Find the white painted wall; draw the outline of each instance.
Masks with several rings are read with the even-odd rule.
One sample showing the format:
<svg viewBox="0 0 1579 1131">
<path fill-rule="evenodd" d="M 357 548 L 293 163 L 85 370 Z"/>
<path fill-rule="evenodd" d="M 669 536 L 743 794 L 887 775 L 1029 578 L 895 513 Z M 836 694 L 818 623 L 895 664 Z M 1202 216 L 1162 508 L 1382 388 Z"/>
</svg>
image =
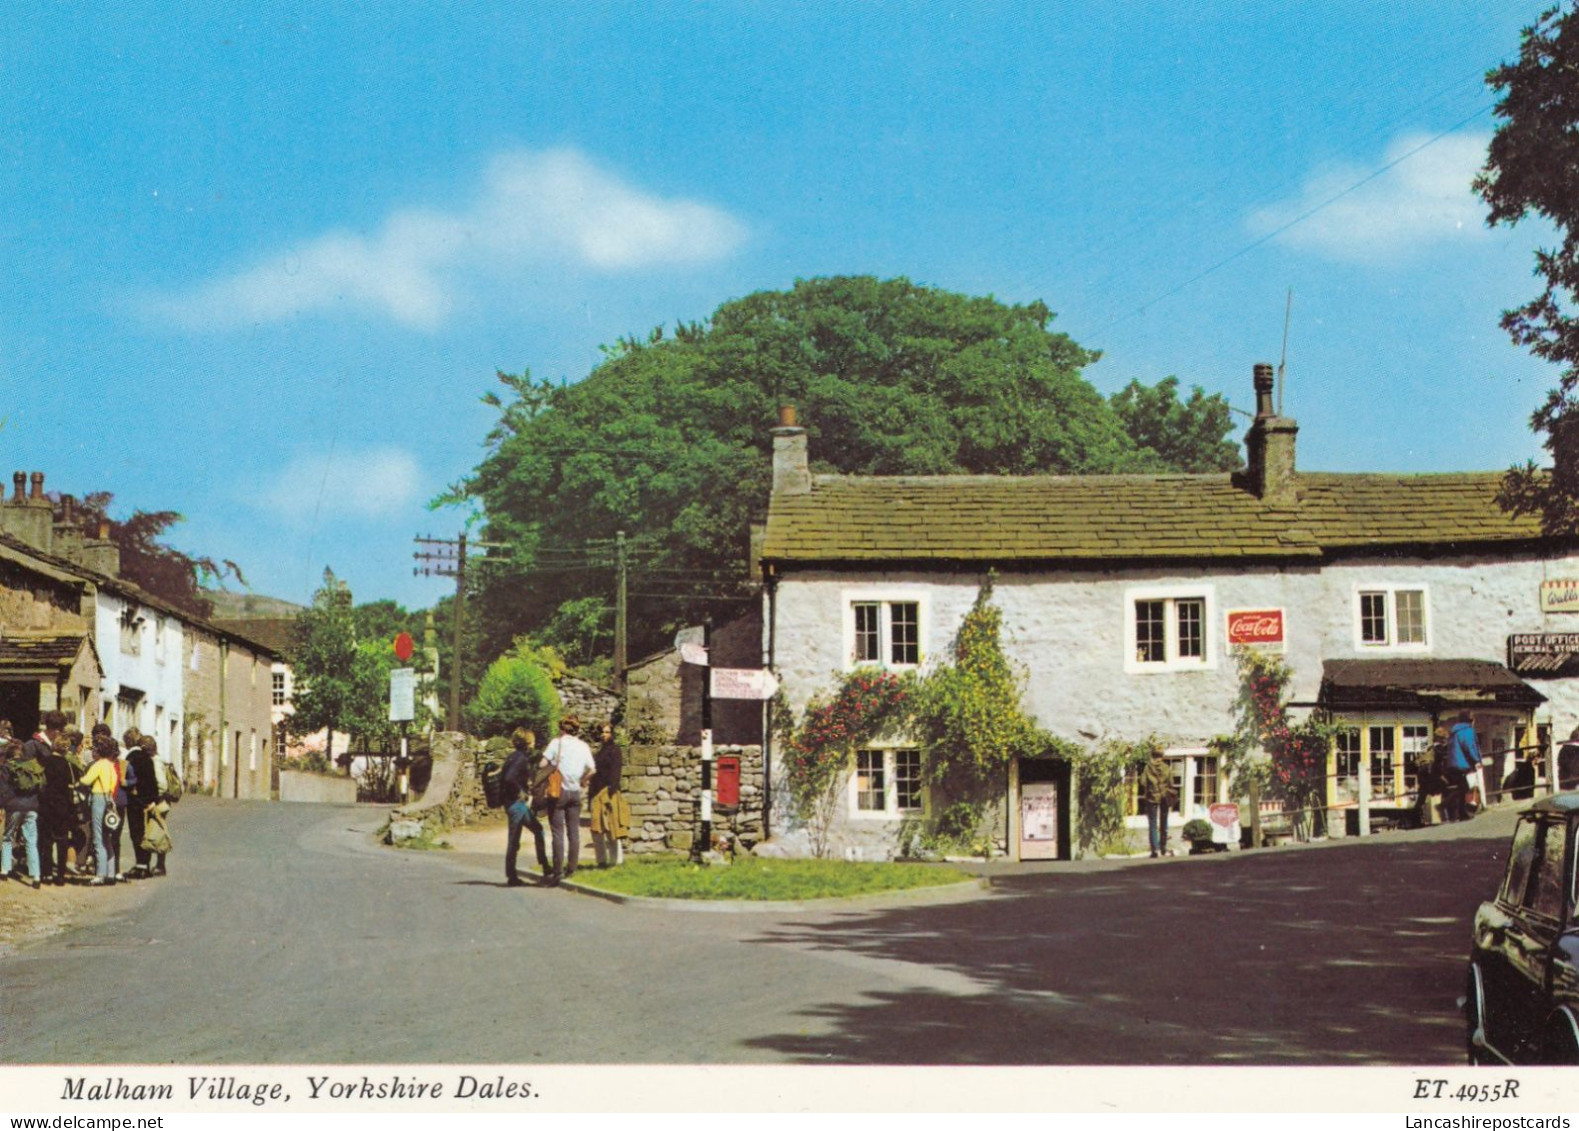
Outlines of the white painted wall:
<svg viewBox="0 0 1579 1131">
<path fill-rule="evenodd" d="M 1579 577 L 1579 555 L 1521 559 L 1468 555 L 1434 560 L 1381 558 L 1279 568 L 999 573 L 995 586 L 1007 654 L 1027 671 L 1026 708 L 1057 736 L 1089 745 L 1110 736 L 1132 741 L 1157 733 L 1172 748 L 1200 747 L 1233 729 L 1238 670 L 1225 644 L 1224 617 L 1230 609 L 1281 608 L 1285 611 L 1286 660 L 1294 671 L 1290 694 L 1296 702 L 1316 699 L 1325 659 L 1401 657 L 1505 661 L 1510 633 L 1579 631 L 1579 614 L 1542 613 L 1538 593 L 1543 579 Z M 847 651 L 849 602 L 891 592 L 896 600 L 922 599 L 924 662 L 945 655 L 981 584 L 979 574 L 791 572 L 778 582 L 775 657 L 790 704 L 798 714 L 810 696 L 829 687 L 832 673 L 852 667 Z M 1199 670 L 1138 671 L 1127 660 L 1126 612 L 1138 591 L 1208 592 L 1209 653 Z M 1427 591 L 1427 646 L 1405 652 L 1359 646 L 1356 631 L 1357 588 L 1379 583 L 1422 588 Z M 1536 714 L 1560 739 L 1579 724 L 1579 679 L 1527 679 L 1550 700 Z"/>
<path fill-rule="evenodd" d="M 123 650 L 121 620 L 129 604 L 126 600 L 101 588 L 97 591 L 94 624 L 95 640 L 103 673 L 100 711 L 111 710 L 110 722 L 118 740 L 127 724 L 115 714 L 117 700 L 123 688 L 134 688 L 143 693 L 135 725 L 143 732 L 156 735 L 162 753 L 179 749 L 179 737 L 172 747 L 171 735 L 180 736 L 183 717 L 183 689 L 185 642 L 182 622 L 146 605 L 134 605 L 136 616 L 143 618 L 138 630 L 139 646 L 136 655 Z"/>
</svg>

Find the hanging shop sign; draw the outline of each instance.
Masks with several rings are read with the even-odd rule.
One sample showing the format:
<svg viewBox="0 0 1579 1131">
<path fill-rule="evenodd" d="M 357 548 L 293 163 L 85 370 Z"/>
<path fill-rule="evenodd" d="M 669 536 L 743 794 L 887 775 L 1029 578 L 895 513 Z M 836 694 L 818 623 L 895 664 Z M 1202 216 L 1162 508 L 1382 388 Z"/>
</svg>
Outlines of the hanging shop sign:
<svg viewBox="0 0 1579 1131">
<path fill-rule="evenodd" d="M 1508 638 L 1508 666 L 1515 674 L 1542 677 L 1555 677 L 1579 675 L 1579 633 L 1530 633 L 1526 634 L 1510 634 Z"/>
<path fill-rule="evenodd" d="M 1226 639 L 1228 647 L 1254 647 L 1267 650 L 1282 651 L 1286 643 L 1286 623 L 1284 609 L 1229 610 L 1226 615 Z"/>
<path fill-rule="evenodd" d="M 1566 613 L 1579 613 L 1579 577 L 1568 579 L 1550 579 L 1542 581 L 1540 587 L 1540 607 L 1543 612 Z"/>
</svg>

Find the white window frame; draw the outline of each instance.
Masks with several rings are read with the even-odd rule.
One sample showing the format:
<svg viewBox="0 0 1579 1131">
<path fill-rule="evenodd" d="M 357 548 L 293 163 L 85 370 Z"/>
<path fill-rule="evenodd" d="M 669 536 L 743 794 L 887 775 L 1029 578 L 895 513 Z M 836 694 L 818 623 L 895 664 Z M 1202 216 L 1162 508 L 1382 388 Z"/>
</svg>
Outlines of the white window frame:
<svg viewBox="0 0 1579 1131">
<path fill-rule="evenodd" d="M 917 670 L 928 660 L 931 615 L 929 594 L 925 590 L 914 588 L 874 588 L 846 590 L 841 593 L 842 623 L 842 645 L 845 671 L 864 666 L 876 666 L 891 670 Z M 917 660 L 913 663 L 899 663 L 892 660 L 892 607 L 899 604 L 915 604 L 917 616 Z M 879 614 L 879 657 L 876 661 L 856 659 L 856 605 L 877 604 Z"/>
<path fill-rule="evenodd" d="M 1128 588 L 1124 593 L 1124 612 L 1125 634 L 1124 671 L 1130 674 L 1214 670 L 1218 667 L 1219 633 L 1217 604 L 1214 585 L 1197 583 Z M 1165 659 L 1161 661 L 1141 661 L 1138 656 L 1136 604 L 1143 601 L 1161 601 L 1165 603 Z M 1182 657 L 1178 653 L 1178 629 L 1177 602 L 1197 599 L 1202 602 L 1201 632 L 1202 636 L 1202 656 Z"/>
<path fill-rule="evenodd" d="M 926 814 L 928 806 L 928 792 L 923 778 L 921 786 L 921 806 L 902 810 L 898 806 L 897 783 L 897 754 L 901 752 L 918 752 L 917 747 L 909 745 L 884 746 L 880 745 L 867 745 L 853 753 L 848 788 L 848 813 L 853 820 L 893 820 Z M 861 808 L 858 783 L 860 758 L 863 753 L 881 755 L 882 763 L 884 803 L 882 810 Z"/>
<path fill-rule="evenodd" d="M 1430 651 L 1432 636 L 1432 618 L 1429 586 L 1424 583 L 1375 582 L 1355 584 L 1352 591 L 1351 604 L 1353 640 L 1356 651 L 1367 653 L 1425 653 Z M 1422 641 L 1417 642 L 1399 642 L 1398 623 L 1398 594 L 1407 592 L 1420 593 Z M 1381 593 L 1386 599 L 1386 641 L 1367 641 L 1364 637 L 1362 610 L 1364 596 Z"/>
</svg>

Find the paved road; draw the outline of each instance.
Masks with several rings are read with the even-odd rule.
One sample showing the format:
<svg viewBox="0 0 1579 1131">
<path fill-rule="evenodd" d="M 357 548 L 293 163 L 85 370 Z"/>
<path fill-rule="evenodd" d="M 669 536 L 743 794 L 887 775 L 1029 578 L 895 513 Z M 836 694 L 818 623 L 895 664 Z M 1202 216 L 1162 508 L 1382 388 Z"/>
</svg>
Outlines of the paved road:
<svg viewBox="0 0 1579 1131">
<path fill-rule="evenodd" d="M 997 876 L 994 892 L 963 902 L 798 913 L 703 914 L 621 906 L 565 891 L 504 888 L 497 861 L 469 854 L 392 852 L 370 842 L 377 810 L 189 799 L 178 810 L 176 867 L 168 880 L 106 891 L 101 919 L 0 960 L 0 1063 L 410 1063 L 443 1062 L 1133 1064 L 1401 1064 L 1458 1062 L 1463 1038 L 1457 1003 L 1472 911 L 1496 879 L 1510 820 L 1497 813 L 1467 825 L 1323 847 L 1179 860 L 1055 868 Z"/>
</svg>

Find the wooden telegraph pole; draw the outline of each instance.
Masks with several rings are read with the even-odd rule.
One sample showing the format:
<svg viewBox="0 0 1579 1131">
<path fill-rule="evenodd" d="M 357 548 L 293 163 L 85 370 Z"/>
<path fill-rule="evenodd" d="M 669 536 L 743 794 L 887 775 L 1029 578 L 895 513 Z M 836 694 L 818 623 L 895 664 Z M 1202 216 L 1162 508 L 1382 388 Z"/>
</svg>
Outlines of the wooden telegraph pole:
<svg viewBox="0 0 1579 1131">
<path fill-rule="evenodd" d="M 468 540 L 464 531 L 454 540 L 418 536 L 415 540 L 417 544 L 431 549 L 420 549 L 412 555 L 420 564 L 413 571 L 415 575 L 455 577 L 456 581 L 453 636 L 454 645 L 450 677 L 451 682 L 447 722 L 447 728 L 452 731 L 460 730 L 460 691 L 464 666 L 463 635 Z M 487 549 L 508 548 L 503 543 L 472 542 L 472 549 Z"/>
</svg>

